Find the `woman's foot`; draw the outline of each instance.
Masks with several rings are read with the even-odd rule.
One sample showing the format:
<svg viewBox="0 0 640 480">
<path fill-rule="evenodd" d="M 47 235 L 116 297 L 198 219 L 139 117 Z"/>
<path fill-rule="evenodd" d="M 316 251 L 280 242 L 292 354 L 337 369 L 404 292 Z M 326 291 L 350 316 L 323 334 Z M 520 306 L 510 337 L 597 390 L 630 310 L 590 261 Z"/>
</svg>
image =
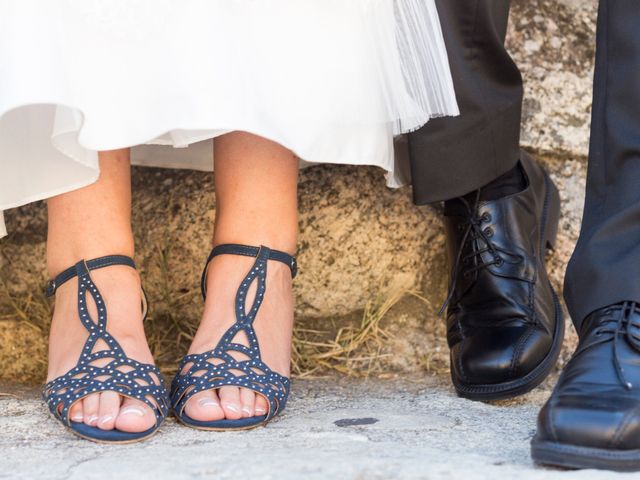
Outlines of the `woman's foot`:
<svg viewBox="0 0 640 480">
<path fill-rule="evenodd" d="M 264 299 L 253 324 L 258 340 L 263 362 L 275 372 L 288 377 L 290 370 L 291 348 L 294 310 L 291 271 L 286 265 L 276 261 L 269 261 L 267 265 L 266 289 Z M 223 335 L 235 322 L 235 299 L 238 288 L 256 259 L 230 255 L 216 256 L 210 263 L 207 280 L 207 296 L 202 320 L 189 350 L 190 354 L 203 353 L 214 349 Z M 242 418 L 267 415 L 270 406 L 265 398 L 249 389 L 227 386 L 218 389 L 200 392 L 192 397 L 185 406 L 186 415 L 196 421 L 214 421 L 224 419 L 236 420 Z M 247 297 L 247 311 L 253 303 L 256 287 L 254 282 Z M 242 333 L 234 340 L 247 346 L 246 336 Z M 231 354 L 238 360 L 246 360 L 244 356 L 235 352 Z"/>
<path fill-rule="evenodd" d="M 153 359 L 145 338 L 141 306 L 141 284 L 139 274 L 134 270 L 125 266 L 112 266 L 106 269 L 92 271 L 91 276 L 105 302 L 108 315 L 107 322 L 107 330 L 119 343 L 129 357 L 143 363 L 153 364 Z M 56 301 L 49 341 L 49 353 L 48 382 L 66 373 L 76 365 L 88 335 L 87 331 L 78 317 L 77 294 L 77 279 L 75 278 L 62 285 L 56 292 Z M 81 423 L 104 430 L 111 430 L 115 429 L 126 432 L 140 432 L 148 430 L 156 424 L 156 417 L 151 408 L 141 401 L 125 397 L 111 391 L 89 395 L 77 401 L 70 410 L 69 417 L 73 422 Z M 95 318 L 95 306 L 88 295 L 87 303 L 91 316 Z M 95 350 L 102 350 L 107 346 L 102 341 L 98 341 Z M 94 364 L 102 366 L 109 362 L 108 358 Z"/>
</svg>

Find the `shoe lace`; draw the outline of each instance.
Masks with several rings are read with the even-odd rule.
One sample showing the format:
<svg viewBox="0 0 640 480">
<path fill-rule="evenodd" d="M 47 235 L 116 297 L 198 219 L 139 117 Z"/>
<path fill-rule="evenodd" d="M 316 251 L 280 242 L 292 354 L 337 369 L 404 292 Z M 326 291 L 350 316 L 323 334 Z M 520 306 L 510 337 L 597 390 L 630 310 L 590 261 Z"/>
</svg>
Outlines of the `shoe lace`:
<svg viewBox="0 0 640 480">
<path fill-rule="evenodd" d="M 468 200 L 463 197 L 458 199 L 463 202 L 467 211 L 467 219 L 461 226 L 465 230 L 457 252 L 453 268 L 453 274 L 450 281 L 448 289 L 448 294 L 439 312 L 440 317 L 451 303 L 456 292 L 461 261 L 463 264 L 474 259 L 477 261 L 471 263 L 471 267 L 465 269 L 462 273 L 464 277 L 468 277 L 477 272 L 493 265 L 500 266 L 504 263 L 504 258 L 499 254 L 502 250 L 493 243 L 491 239 L 493 232 L 490 228 L 484 228 L 483 224 L 492 221 L 490 213 L 478 214 L 481 190 L 477 190 L 473 206 Z M 488 252 L 491 252 L 493 260 L 486 262 L 483 255 Z M 470 253 L 463 255 L 468 244 L 470 247 Z M 478 239 L 484 245 L 479 248 Z"/>
<path fill-rule="evenodd" d="M 633 384 L 626 378 L 625 373 L 620 361 L 619 345 L 622 340 L 626 340 L 629 346 L 640 354 L 640 337 L 636 332 L 640 332 L 640 306 L 635 302 L 624 302 L 613 307 L 610 307 L 607 313 L 611 315 L 606 317 L 601 321 L 600 325 L 594 332 L 596 336 L 603 337 L 599 340 L 589 344 L 576 352 L 577 355 L 590 348 L 609 342 L 613 342 L 613 361 L 619 380 L 626 389 L 631 391 Z"/>
</svg>

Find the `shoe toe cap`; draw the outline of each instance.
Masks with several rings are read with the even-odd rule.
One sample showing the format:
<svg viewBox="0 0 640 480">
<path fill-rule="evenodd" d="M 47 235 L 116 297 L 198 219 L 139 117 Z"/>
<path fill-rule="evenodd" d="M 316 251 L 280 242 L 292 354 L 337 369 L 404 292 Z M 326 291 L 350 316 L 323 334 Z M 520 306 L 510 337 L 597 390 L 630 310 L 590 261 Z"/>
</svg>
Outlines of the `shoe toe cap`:
<svg viewBox="0 0 640 480">
<path fill-rule="evenodd" d="M 625 399 L 604 398 L 581 396 L 556 396 L 546 404 L 539 414 L 537 436 L 539 440 L 584 447 L 623 450 L 640 449 L 640 405 Z"/>
<path fill-rule="evenodd" d="M 524 377 L 538 366 L 543 360 L 550 349 L 551 341 L 548 336 L 540 334 L 536 329 L 526 326 L 497 329 L 486 329 L 478 330 L 457 345 L 452 348 L 452 367 L 454 374 L 460 378 L 466 383 L 480 385 L 501 383 Z"/>
</svg>

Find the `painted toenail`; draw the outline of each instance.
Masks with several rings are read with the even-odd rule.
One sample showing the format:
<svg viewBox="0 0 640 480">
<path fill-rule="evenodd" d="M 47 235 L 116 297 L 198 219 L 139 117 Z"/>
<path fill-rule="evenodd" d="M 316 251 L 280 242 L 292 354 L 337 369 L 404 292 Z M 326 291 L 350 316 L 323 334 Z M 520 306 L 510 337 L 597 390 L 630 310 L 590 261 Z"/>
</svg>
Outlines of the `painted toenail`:
<svg viewBox="0 0 640 480">
<path fill-rule="evenodd" d="M 71 417 L 71 420 L 75 422 L 82 422 L 84 418 L 82 414 L 75 414 L 75 415 Z"/>
<path fill-rule="evenodd" d="M 256 407 L 255 409 L 256 413 L 263 414 L 267 413 L 266 412 L 266 410 L 264 408 L 260 407 Z"/>
<path fill-rule="evenodd" d="M 237 405 L 233 404 L 227 404 L 226 403 L 225 408 L 235 413 L 239 413 L 240 411 L 240 410 Z"/>
<path fill-rule="evenodd" d="M 242 409 L 242 411 L 243 413 L 251 415 L 252 413 L 252 411 L 250 407 L 244 406 Z"/>
<path fill-rule="evenodd" d="M 97 415 L 93 415 L 89 417 L 88 422 L 91 425 L 96 424 L 98 421 L 99 417 Z"/>
<path fill-rule="evenodd" d="M 112 420 L 114 416 L 108 415 L 101 418 L 100 417 L 99 424 L 101 424 L 101 425 L 106 423 Z"/>
<path fill-rule="evenodd" d="M 145 415 L 144 411 L 140 408 L 136 407 L 126 407 L 121 411 L 121 415 L 135 414 L 141 417 Z"/>
<path fill-rule="evenodd" d="M 203 407 L 213 407 L 220 408 L 220 407 L 219 403 L 212 399 L 208 398 L 203 398 L 198 401 L 198 404 Z"/>
</svg>

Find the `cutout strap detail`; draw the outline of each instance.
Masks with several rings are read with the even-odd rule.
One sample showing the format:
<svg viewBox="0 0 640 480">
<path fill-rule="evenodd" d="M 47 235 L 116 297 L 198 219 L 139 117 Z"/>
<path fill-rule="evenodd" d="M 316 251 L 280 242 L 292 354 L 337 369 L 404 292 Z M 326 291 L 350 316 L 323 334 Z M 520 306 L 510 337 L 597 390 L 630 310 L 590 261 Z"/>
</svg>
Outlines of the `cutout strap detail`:
<svg viewBox="0 0 640 480">
<path fill-rule="evenodd" d="M 74 277 L 78 276 L 78 314 L 82 323 L 89 334 L 75 367 L 65 374 L 47 383 L 44 388 L 43 397 L 53 415 L 66 425 L 70 427 L 69 410 L 74 403 L 89 394 L 108 391 L 114 391 L 124 396 L 137 399 L 148 405 L 155 414 L 157 425 L 167 416 L 169 407 L 167 393 L 162 375 L 156 366 L 139 362 L 128 357 L 116 339 L 107 332 L 107 312 L 105 303 L 98 289 L 91 279 L 90 270 L 116 265 L 123 265 L 135 268 L 135 264 L 131 258 L 122 256 L 110 256 L 88 261 L 81 261 L 58 276 L 48 285 L 47 294 L 52 296 L 58 287 Z M 87 293 L 93 299 L 97 312 L 97 322 L 90 314 L 87 307 Z M 103 341 L 107 348 L 99 350 L 95 349 L 99 341 Z M 103 366 L 97 365 L 102 359 L 111 359 Z"/>
<path fill-rule="evenodd" d="M 255 262 L 241 283 L 235 298 L 235 311 L 236 321 L 221 338 L 215 349 L 201 354 L 193 354 L 185 356 L 173 381 L 171 399 L 177 416 L 182 415 L 184 408 L 189 399 L 199 392 L 215 389 L 225 386 L 233 386 L 250 389 L 266 398 L 270 407 L 265 421 L 272 418 L 284 409 L 290 388 L 290 380 L 286 377 L 274 372 L 262 361 L 257 337 L 253 325 L 259 309 L 263 301 L 266 288 L 267 262 L 273 260 L 286 264 L 291 269 L 292 277 L 297 273 L 297 267 L 295 258 L 283 252 L 272 250 L 263 246 L 259 248 L 232 244 L 215 247 L 209 256 L 202 278 L 202 294 L 206 298 L 206 280 L 209 262 L 217 255 L 230 254 L 255 257 Z M 256 293 L 251 307 L 247 310 L 246 302 L 249 289 L 255 281 L 257 285 Z M 242 332 L 246 336 L 248 346 L 243 345 L 234 340 Z M 233 351 L 242 354 L 247 360 L 236 360 L 232 355 Z"/>
</svg>

